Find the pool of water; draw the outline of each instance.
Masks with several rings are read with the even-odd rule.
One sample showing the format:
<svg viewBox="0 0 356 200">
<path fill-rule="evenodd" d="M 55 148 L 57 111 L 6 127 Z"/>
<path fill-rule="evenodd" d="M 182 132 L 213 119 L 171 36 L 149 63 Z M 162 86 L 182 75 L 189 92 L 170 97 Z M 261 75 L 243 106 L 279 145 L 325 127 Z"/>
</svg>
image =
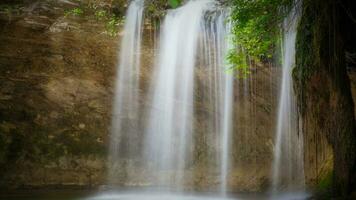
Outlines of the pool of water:
<svg viewBox="0 0 356 200">
<path fill-rule="evenodd" d="M 96 192 L 80 190 L 27 190 L 25 191 L 21 190 L 19 191 L 10 191 L 8 192 L 4 191 L 0 192 L 0 200 L 82 200 L 89 199 L 89 197 L 94 196 L 95 196 Z"/>
<path fill-rule="evenodd" d="M 140 191 L 104 191 L 100 192 L 84 191 L 38 191 L 34 192 L 28 191 L 22 191 L 20 192 L 0 193 L 0 199 L 3 200 L 303 200 L 308 199 L 309 195 L 304 192 L 290 192 L 282 193 L 274 195 L 264 194 L 232 194 L 225 196 L 213 193 L 187 193 L 183 194 L 174 192 Z"/>
</svg>

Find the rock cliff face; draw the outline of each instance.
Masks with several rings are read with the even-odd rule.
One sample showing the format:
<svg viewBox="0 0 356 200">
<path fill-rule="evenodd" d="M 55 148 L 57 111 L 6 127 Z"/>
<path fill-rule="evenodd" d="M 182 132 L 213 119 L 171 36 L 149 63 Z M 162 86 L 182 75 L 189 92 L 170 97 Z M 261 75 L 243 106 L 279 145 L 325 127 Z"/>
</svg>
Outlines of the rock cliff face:
<svg viewBox="0 0 356 200">
<path fill-rule="evenodd" d="M 307 177 L 312 180 L 316 184 L 324 182 L 331 170 L 333 173 L 332 178 L 332 183 L 333 194 L 337 196 L 348 196 L 355 187 L 356 157 L 356 137 L 354 107 L 354 103 L 352 99 L 351 88 L 349 78 L 353 78 L 355 64 L 352 59 L 346 59 L 348 54 L 354 54 L 356 47 L 349 44 L 355 44 L 354 37 L 350 37 L 350 33 L 355 33 L 355 28 L 354 23 L 348 14 L 347 8 L 351 10 L 356 9 L 350 1 L 344 0 L 337 3 L 333 1 L 321 1 L 307 0 L 303 2 L 303 15 L 298 33 L 297 52 L 297 67 L 294 73 L 297 86 L 297 92 L 299 96 L 300 109 L 303 119 L 303 129 L 305 134 L 306 154 L 306 160 Z M 349 68 L 349 76 L 346 69 Z"/>
<path fill-rule="evenodd" d="M 121 32 L 116 38 L 106 34 L 106 24 L 90 16 L 63 15 L 67 11 L 79 6 L 69 1 L 44 2 L 20 5 L 21 12 L 6 12 L 2 10 L 0 16 L 1 33 L 0 38 L 0 147 L 1 187 L 39 187 L 55 185 L 96 186 L 106 183 L 106 164 L 112 101 Z M 257 190 L 267 186 L 272 152 L 277 99 L 278 77 L 279 71 L 277 67 L 252 67 L 250 78 L 238 80 L 239 85 L 236 89 L 235 100 L 235 127 L 233 153 L 232 157 L 234 165 L 230 183 L 232 189 L 245 190 Z M 146 28 L 143 44 L 142 69 L 141 75 L 142 93 L 147 95 L 154 60 L 151 29 Z M 194 185 L 203 188 L 213 183 L 207 179 L 204 164 L 207 159 L 202 142 L 195 150 L 197 169 L 193 170 L 195 174 Z M 204 130 L 204 120 L 197 120 L 199 136 L 196 140 L 203 140 Z M 198 71 L 198 87 L 204 87 L 203 80 L 207 75 Z M 197 110 L 201 111 L 198 119 L 204 119 L 204 108 L 197 103 Z M 148 106 L 144 98 L 142 106 Z M 199 100 L 199 91 L 194 99 Z"/>
<path fill-rule="evenodd" d="M 112 91 L 115 71 L 117 48 L 117 40 L 103 33 L 106 25 L 86 16 L 79 17 L 62 15 L 66 9 L 72 9 L 73 3 L 65 1 L 59 1 L 57 5 L 44 2 L 38 3 L 21 5 L 21 13 L 11 12 L 1 12 L 0 19 L 1 32 L 0 37 L 0 121 L 1 151 L 0 155 L 1 173 L 0 184 L 15 187 L 22 185 L 30 185 L 35 186 L 59 184 L 91 185 L 104 180 L 106 150 Z"/>
</svg>

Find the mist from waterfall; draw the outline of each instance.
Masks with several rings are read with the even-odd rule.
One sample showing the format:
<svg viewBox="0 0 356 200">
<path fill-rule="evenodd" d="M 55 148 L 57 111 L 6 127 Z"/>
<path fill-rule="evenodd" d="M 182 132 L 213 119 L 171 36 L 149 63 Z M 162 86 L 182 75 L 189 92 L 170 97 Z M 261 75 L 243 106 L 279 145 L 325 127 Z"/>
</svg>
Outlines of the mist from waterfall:
<svg viewBox="0 0 356 200">
<path fill-rule="evenodd" d="M 274 157 L 272 169 L 272 188 L 273 192 L 277 192 L 279 190 L 287 190 L 304 189 L 304 168 L 303 145 L 303 135 L 298 117 L 297 103 L 293 88 L 292 71 L 295 65 L 296 43 L 296 37 L 299 18 L 298 7 L 294 7 L 284 22 L 283 27 L 284 31 L 282 63 L 283 67 L 282 72 L 282 77 L 280 97 L 279 104 L 277 128 L 275 142 Z"/>
<path fill-rule="evenodd" d="M 120 60 L 116 82 L 113 109 L 111 128 L 109 164 L 109 171 L 108 180 L 110 184 L 115 183 L 119 172 L 122 171 L 117 168 L 126 168 L 128 164 L 122 165 L 118 161 L 124 152 L 128 155 L 133 155 L 133 139 L 136 134 L 134 127 L 139 127 L 136 121 L 130 119 L 137 119 L 139 113 L 139 82 L 141 47 L 142 27 L 144 4 L 144 0 L 133 0 L 129 6 L 127 12 L 124 29 L 124 33 L 121 44 L 121 49 Z M 130 126 L 130 128 L 125 128 L 125 126 Z"/>
</svg>

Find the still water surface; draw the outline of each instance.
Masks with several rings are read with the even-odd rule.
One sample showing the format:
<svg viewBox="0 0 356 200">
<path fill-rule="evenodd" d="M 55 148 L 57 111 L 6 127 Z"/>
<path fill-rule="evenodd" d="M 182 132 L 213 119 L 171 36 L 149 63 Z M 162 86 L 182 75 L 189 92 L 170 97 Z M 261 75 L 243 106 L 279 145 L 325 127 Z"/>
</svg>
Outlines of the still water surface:
<svg viewBox="0 0 356 200">
<path fill-rule="evenodd" d="M 83 191 L 74 191 L 41 191 L 31 192 L 27 191 L 5 192 L 0 193 L 0 199 L 3 200 L 303 200 L 308 199 L 309 194 L 302 192 L 295 192 L 283 193 L 272 196 L 267 194 L 234 194 L 223 196 L 213 193 L 188 193 L 182 194 L 176 193 L 160 192 L 154 191 L 156 192 L 128 191 L 107 191 L 103 192 Z"/>
</svg>

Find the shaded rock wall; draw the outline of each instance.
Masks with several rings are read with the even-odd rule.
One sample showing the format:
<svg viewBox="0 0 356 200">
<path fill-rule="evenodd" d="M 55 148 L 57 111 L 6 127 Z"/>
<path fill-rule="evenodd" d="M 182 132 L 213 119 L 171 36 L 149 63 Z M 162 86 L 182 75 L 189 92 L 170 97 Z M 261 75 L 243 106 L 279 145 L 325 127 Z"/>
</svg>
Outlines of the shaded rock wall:
<svg viewBox="0 0 356 200">
<path fill-rule="evenodd" d="M 303 14 L 298 32 L 297 43 L 297 67 L 294 73 L 297 86 L 297 92 L 299 96 L 300 109 L 303 119 L 303 128 L 305 135 L 305 143 L 307 148 L 305 160 L 308 179 L 313 179 L 314 184 L 318 184 L 324 179 L 327 174 L 325 171 L 333 170 L 333 183 L 332 188 L 334 195 L 341 196 L 346 196 L 355 188 L 356 156 L 356 139 L 354 109 L 354 104 L 352 98 L 349 78 L 346 71 L 347 67 L 346 56 L 347 51 L 353 49 L 348 49 L 347 44 L 355 39 L 346 37 L 354 24 L 348 13 L 348 9 L 354 10 L 351 1 L 313 0 L 305 0 L 303 3 Z"/>
</svg>

